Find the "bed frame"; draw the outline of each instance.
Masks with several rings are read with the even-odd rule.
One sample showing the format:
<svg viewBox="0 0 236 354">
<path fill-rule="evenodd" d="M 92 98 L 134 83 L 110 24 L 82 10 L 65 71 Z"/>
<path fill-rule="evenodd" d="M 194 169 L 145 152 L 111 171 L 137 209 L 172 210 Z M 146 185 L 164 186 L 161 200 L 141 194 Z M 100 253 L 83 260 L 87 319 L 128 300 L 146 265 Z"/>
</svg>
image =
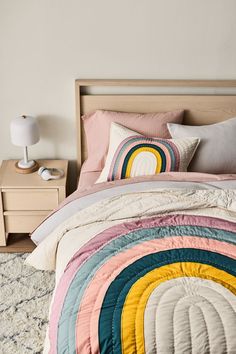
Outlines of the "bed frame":
<svg viewBox="0 0 236 354">
<path fill-rule="evenodd" d="M 162 112 L 180 109 L 185 109 L 185 115 L 184 124 L 201 125 L 219 122 L 227 119 L 236 116 L 236 80 L 151 80 L 76 80 L 76 106 L 77 128 L 77 162 L 78 164 L 78 169 L 87 157 L 87 149 L 83 126 L 82 115 L 99 109 L 141 113 L 150 112 Z M 121 90 L 128 91 L 128 93 L 114 93 L 114 88 Z M 102 94 L 94 92 L 94 88 L 98 88 L 102 89 Z M 158 93 L 153 93 L 153 89 L 162 89 Z M 143 93 L 137 92 L 137 88 L 146 91 Z M 152 92 L 146 93 L 148 89 Z M 169 93 L 165 93 L 167 89 Z"/>
</svg>

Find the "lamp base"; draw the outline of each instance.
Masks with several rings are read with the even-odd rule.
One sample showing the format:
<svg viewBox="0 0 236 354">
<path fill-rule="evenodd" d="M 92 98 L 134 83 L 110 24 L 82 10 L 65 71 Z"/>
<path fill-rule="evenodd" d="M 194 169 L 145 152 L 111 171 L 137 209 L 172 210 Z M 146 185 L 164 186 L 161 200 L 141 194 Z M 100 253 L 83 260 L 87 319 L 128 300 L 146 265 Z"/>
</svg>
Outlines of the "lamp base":
<svg viewBox="0 0 236 354">
<path fill-rule="evenodd" d="M 24 161 L 26 160 L 20 160 L 18 163 L 18 167 L 23 169 L 27 169 L 33 167 L 35 165 L 35 161 L 33 160 L 29 160 L 28 162 L 28 155 L 27 157 L 27 162 Z"/>
<path fill-rule="evenodd" d="M 34 172 L 38 170 L 39 168 L 39 166 L 37 162 L 32 160 L 27 163 L 29 164 L 25 164 L 24 161 L 20 160 L 22 161 L 16 162 L 15 167 L 17 173 L 24 174 L 29 174 Z M 24 166 L 26 167 L 23 167 Z"/>
</svg>

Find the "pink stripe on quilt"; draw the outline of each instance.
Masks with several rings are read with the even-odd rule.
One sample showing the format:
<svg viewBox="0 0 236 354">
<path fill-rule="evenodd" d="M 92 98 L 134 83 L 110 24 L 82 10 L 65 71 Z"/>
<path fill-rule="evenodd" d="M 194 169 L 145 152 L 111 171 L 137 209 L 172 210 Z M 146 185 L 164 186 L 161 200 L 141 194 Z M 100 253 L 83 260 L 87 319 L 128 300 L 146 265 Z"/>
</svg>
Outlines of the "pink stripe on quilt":
<svg viewBox="0 0 236 354">
<path fill-rule="evenodd" d="M 50 353 L 56 353 L 57 335 L 57 328 L 65 297 L 69 287 L 79 267 L 99 249 L 103 247 L 107 243 L 116 238 L 133 231 L 147 227 L 147 228 L 174 225 L 187 225 L 209 227 L 213 227 L 230 231 L 236 232 L 236 224 L 219 219 L 201 216 L 181 215 L 169 215 L 169 216 L 149 218 L 121 224 L 112 227 L 95 236 L 76 253 L 69 263 L 58 285 L 52 306 L 49 329 L 49 335 L 51 346 Z"/>
</svg>

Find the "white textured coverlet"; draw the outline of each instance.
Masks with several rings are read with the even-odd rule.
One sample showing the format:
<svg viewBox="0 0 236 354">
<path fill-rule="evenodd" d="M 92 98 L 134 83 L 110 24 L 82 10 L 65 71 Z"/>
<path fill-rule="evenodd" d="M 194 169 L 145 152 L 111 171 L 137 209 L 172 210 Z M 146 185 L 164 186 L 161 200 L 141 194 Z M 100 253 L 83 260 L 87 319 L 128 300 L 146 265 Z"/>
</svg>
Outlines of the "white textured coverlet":
<svg viewBox="0 0 236 354">
<path fill-rule="evenodd" d="M 127 192 L 121 195 L 105 199 L 86 208 L 76 213 L 58 226 L 27 258 L 26 263 L 33 266 L 38 269 L 47 270 L 56 270 L 57 279 L 61 276 L 67 264 L 76 251 L 95 235 L 104 230 L 114 225 L 133 219 L 150 217 L 159 214 L 166 214 L 181 213 L 199 215 L 206 215 L 218 217 L 223 217 L 229 220 L 236 221 L 236 191 L 232 190 L 169 190 L 155 189 L 151 190 L 147 189 L 148 190 L 137 193 L 131 193 Z"/>
</svg>

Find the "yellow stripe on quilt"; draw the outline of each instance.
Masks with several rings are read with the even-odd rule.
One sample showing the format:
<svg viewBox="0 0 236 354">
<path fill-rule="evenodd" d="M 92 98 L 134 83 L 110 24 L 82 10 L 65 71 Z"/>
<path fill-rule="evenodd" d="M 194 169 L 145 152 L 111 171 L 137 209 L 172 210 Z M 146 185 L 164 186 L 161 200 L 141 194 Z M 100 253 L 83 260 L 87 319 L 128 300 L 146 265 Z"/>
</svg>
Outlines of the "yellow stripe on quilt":
<svg viewBox="0 0 236 354">
<path fill-rule="evenodd" d="M 162 283 L 171 279 L 185 276 L 202 278 L 215 281 L 227 288 L 236 295 L 236 282 L 235 277 L 228 273 L 212 266 L 198 263 L 188 262 L 184 262 L 180 263 L 176 263 L 164 266 L 151 271 L 137 281 L 131 288 L 126 298 L 122 314 L 121 325 L 122 347 L 122 354 L 131 354 L 135 353 L 140 354 L 145 354 L 144 325 L 144 313 L 148 299 L 156 287 Z"/>
<path fill-rule="evenodd" d="M 131 156 L 128 162 L 125 177 L 128 178 L 129 178 L 131 174 L 131 171 L 133 163 L 134 160 L 137 155 L 142 152 L 150 152 L 154 154 L 156 158 L 157 162 L 156 169 L 156 174 L 160 173 L 162 165 L 162 158 L 159 152 L 153 148 L 149 147 L 143 147 L 138 149 L 131 155 Z"/>
</svg>

